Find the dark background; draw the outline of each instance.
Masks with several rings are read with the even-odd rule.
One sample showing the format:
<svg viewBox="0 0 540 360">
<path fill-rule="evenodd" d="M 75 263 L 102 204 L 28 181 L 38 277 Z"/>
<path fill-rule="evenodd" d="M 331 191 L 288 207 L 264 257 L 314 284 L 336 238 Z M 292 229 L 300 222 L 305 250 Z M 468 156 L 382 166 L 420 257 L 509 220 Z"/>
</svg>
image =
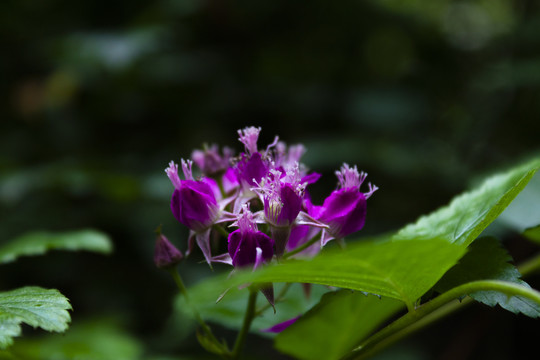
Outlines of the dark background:
<svg viewBox="0 0 540 360">
<path fill-rule="evenodd" d="M 171 187 L 163 170 L 169 161 L 187 157 L 205 142 L 231 146 L 240 151 L 236 130 L 249 125 L 262 126 L 261 148 L 278 135 L 289 144 L 304 143 L 308 150 L 303 162 L 324 176 L 312 191 L 319 202 L 337 184 L 333 172 L 344 162 L 358 165 L 380 189 L 370 201 L 364 236 L 393 230 L 446 203 L 480 175 L 514 164 L 538 150 L 540 127 L 540 4 L 535 1 L 492 0 L 488 1 L 260 1 L 174 0 L 94 2 L 3 0 L 0 5 L 0 105 L 0 242 L 5 242 L 25 232 L 38 229 L 56 231 L 93 227 L 110 235 L 116 247 L 113 255 L 54 253 L 42 258 L 26 258 L 0 268 L 0 285 L 3 290 L 30 284 L 61 289 L 74 305 L 73 319 L 109 314 L 122 318 L 126 330 L 144 344 L 145 355 L 197 353 L 193 338 L 179 342 L 162 334 L 175 290 L 169 278 L 153 267 L 154 228 L 163 223 L 165 233 L 184 250 L 187 230 L 175 222 L 169 210 Z M 522 352 L 538 329 L 538 322 L 496 310 L 475 307 L 401 344 L 412 358 L 445 358 L 448 348 L 464 349 L 452 358 L 511 358 Z M 516 236 L 508 245 L 517 261 L 535 249 Z M 185 266 L 189 282 L 197 281 L 198 253 Z M 472 323 L 480 329 L 473 336 L 459 335 L 471 331 Z"/>
</svg>

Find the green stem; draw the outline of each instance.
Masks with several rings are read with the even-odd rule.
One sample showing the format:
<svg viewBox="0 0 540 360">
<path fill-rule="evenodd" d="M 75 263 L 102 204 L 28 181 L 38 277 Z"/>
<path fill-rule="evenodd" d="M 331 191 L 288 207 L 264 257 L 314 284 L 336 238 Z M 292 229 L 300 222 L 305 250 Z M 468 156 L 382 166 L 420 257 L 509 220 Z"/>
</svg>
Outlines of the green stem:
<svg viewBox="0 0 540 360">
<path fill-rule="evenodd" d="M 242 327 L 238 335 L 233 349 L 231 355 L 231 359 L 238 359 L 244 346 L 246 339 L 248 333 L 255 315 L 255 309 L 258 292 L 256 289 L 250 289 L 250 293 L 249 297 L 246 311 Z"/>
<path fill-rule="evenodd" d="M 521 296 L 532 300 L 540 304 L 540 292 L 515 283 L 495 280 L 483 280 L 470 282 L 456 287 L 444 293 L 430 301 L 422 305 L 415 310 L 408 313 L 367 339 L 346 358 L 365 359 L 385 348 L 389 345 L 445 315 L 453 311 L 461 305 L 455 301 L 458 297 L 479 291 L 498 291 L 510 296 Z M 429 315 L 435 312 L 436 310 L 440 310 L 431 318 L 425 318 Z"/>
<path fill-rule="evenodd" d="M 288 258 L 304 250 L 315 243 L 320 240 L 322 232 L 322 230 L 321 232 L 315 236 L 307 242 L 303 244 L 291 251 L 284 254 L 282 257 L 284 259 Z"/>
<path fill-rule="evenodd" d="M 229 234 L 222 226 L 218 225 L 214 225 L 213 228 L 218 231 L 222 235 L 226 238 L 228 238 Z"/>
<path fill-rule="evenodd" d="M 539 271 L 540 269 L 540 254 L 524 262 L 518 266 L 518 269 L 522 276 L 523 277 Z"/>
<path fill-rule="evenodd" d="M 223 345 L 216 339 L 211 330 L 209 326 L 205 323 L 197 309 L 190 301 L 187 289 L 184 284 L 176 268 L 177 267 L 173 267 L 168 269 L 175 282 L 181 293 L 184 297 L 187 305 L 191 308 L 191 310 L 196 320 L 199 324 L 203 330 L 206 335 L 218 346 L 222 347 Z M 228 349 L 223 349 L 226 350 L 228 353 Z"/>
</svg>

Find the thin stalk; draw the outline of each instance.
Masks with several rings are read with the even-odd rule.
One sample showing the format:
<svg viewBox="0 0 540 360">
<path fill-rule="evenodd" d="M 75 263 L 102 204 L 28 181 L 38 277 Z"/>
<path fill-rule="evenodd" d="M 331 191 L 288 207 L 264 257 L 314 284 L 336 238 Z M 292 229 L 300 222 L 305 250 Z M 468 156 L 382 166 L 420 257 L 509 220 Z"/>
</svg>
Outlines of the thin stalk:
<svg viewBox="0 0 540 360">
<path fill-rule="evenodd" d="M 197 309 L 191 302 L 188 293 L 187 289 L 184 284 L 176 268 L 177 267 L 173 267 L 168 269 L 175 282 L 181 293 L 184 297 L 186 302 L 190 307 L 193 314 L 196 320 L 199 324 L 207 336 L 217 345 L 222 346 L 222 344 L 216 339 L 211 330 L 209 326 L 205 323 Z"/>
<path fill-rule="evenodd" d="M 212 227 L 220 233 L 220 234 L 226 238 L 228 238 L 229 234 L 222 226 L 216 224 Z"/>
<path fill-rule="evenodd" d="M 311 239 L 305 243 L 292 250 L 289 252 L 285 253 L 282 257 L 284 259 L 288 258 L 304 250 L 315 243 L 320 240 L 322 232 L 322 231 L 315 236 Z"/>
<path fill-rule="evenodd" d="M 540 255 L 538 255 L 524 262 L 518 266 L 518 269 L 522 276 L 523 277 L 539 271 L 540 269 Z"/>
<path fill-rule="evenodd" d="M 498 291 L 506 294 L 510 296 L 521 296 L 532 300 L 540 304 L 540 292 L 514 283 L 494 280 L 483 280 L 481 281 L 475 281 L 458 286 L 442 294 L 430 301 L 420 306 L 415 310 L 408 313 L 364 341 L 355 351 L 344 358 L 349 359 L 364 359 L 369 357 L 396 341 L 408 335 L 414 331 L 434 321 L 450 312 L 454 311 L 459 305 L 454 301 L 461 296 L 480 291 Z M 456 304 L 445 308 L 432 319 L 423 320 L 424 318 L 452 302 Z"/>
<path fill-rule="evenodd" d="M 231 359 L 238 359 L 244 346 L 246 339 L 248 333 L 255 315 L 255 309 L 258 292 L 256 289 L 250 289 L 250 293 L 242 327 L 238 335 L 233 349 L 231 355 Z"/>
</svg>

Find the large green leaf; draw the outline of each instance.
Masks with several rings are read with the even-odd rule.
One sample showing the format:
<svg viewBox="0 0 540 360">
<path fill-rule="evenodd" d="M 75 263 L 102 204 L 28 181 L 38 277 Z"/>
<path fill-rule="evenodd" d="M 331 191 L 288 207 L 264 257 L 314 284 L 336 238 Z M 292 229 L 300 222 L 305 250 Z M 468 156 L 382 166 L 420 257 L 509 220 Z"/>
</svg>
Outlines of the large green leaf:
<svg viewBox="0 0 540 360">
<path fill-rule="evenodd" d="M 520 279 L 521 275 L 514 265 L 509 263 L 512 259 L 505 249 L 501 247 L 497 239 L 490 237 L 483 237 L 474 242 L 470 247 L 470 251 L 460 260 L 458 264 L 448 271 L 435 287 L 435 291 L 444 292 L 452 288 L 465 283 L 478 280 L 500 280 L 512 282 L 522 285 L 528 286 L 525 282 Z M 515 313 L 522 313 L 533 318 L 540 317 L 540 306 L 535 302 L 526 298 L 514 296 L 509 299 L 505 294 L 494 291 L 481 291 L 470 294 L 471 298 L 493 307 L 497 304 L 506 309 Z"/>
<path fill-rule="evenodd" d="M 527 185 L 512 202 L 499 217 L 497 220 L 498 223 L 517 232 L 521 233 L 527 229 L 536 226 L 540 224 L 540 173 L 537 172 L 531 179 Z"/>
<path fill-rule="evenodd" d="M 484 181 L 482 185 L 453 199 L 449 205 L 421 218 L 415 223 L 405 227 L 395 236 L 395 240 L 412 239 L 431 239 L 435 237 L 443 238 L 452 243 L 460 244 L 465 247 L 469 245 L 491 222 L 497 218 L 501 213 L 528 183 L 540 166 L 540 160 L 536 159 L 525 164 L 500 174 L 491 177 Z"/>
<path fill-rule="evenodd" d="M 10 262 L 21 256 L 40 255 L 50 250 L 69 250 L 73 251 L 80 250 L 84 250 L 107 254 L 112 251 L 112 243 L 107 235 L 95 230 L 81 230 L 77 231 L 59 233 L 45 232 L 33 232 L 25 234 L 0 247 L 0 263 Z"/>
<path fill-rule="evenodd" d="M 296 358 L 308 360 L 313 359 L 338 359 L 353 349 L 353 347 L 403 307 L 403 303 L 389 298 L 381 298 L 371 295 L 367 296 L 359 292 L 354 292 L 346 290 L 329 293 L 324 295 L 319 304 L 276 337 L 275 344 L 276 348 L 282 352 L 295 356 Z"/>
<path fill-rule="evenodd" d="M 327 251 L 308 261 L 292 260 L 265 267 L 255 272 L 241 272 L 227 279 L 222 275 L 208 280 L 192 289 L 195 295 L 201 299 L 205 297 L 215 298 L 227 289 L 251 282 L 289 282 L 310 283 L 326 285 L 363 291 L 404 301 L 409 307 L 413 307 L 416 300 L 432 287 L 449 268 L 453 266 L 466 250 L 462 247 L 437 238 L 430 241 L 414 240 L 393 242 L 387 241 L 366 241 L 350 244 L 345 251 Z"/>
<path fill-rule="evenodd" d="M 66 330 L 70 321 L 70 316 L 67 310 L 71 309 L 68 299 L 55 289 L 45 289 L 37 287 L 25 287 L 14 290 L 0 293 L 0 349 L 4 349 L 13 343 L 13 337 L 20 335 L 21 331 L 20 323 L 23 322 L 34 327 L 39 327 L 48 331 L 62 332 Z"/>
</svg>

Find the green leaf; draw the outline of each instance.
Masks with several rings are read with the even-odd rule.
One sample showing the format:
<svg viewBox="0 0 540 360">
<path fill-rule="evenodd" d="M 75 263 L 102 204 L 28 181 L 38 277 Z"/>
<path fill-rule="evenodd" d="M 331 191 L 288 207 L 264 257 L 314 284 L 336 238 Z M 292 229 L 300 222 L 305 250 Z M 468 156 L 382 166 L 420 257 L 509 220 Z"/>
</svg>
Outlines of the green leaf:
<svg viewBox="0 0 540 360">
<path fill-rule="evenodd" d="M 21 256 L 41 255 L 50 250 L 69 250 L 71 251 L 84 250 L 107 254 L 112 253 L 112 243 L 108 236 L 100 232 L 93 230 L 80 230 L 78 231 L 60 233 L 42 232 L 33 232 L 25 234 L 0 247 L 0 263 L 5 263 L 13 261 Z"/>
<path fill-rule="evenodd" d="M 459 244 L 466 247 L 504 210 L 527 184 L 540 166 L 540 159 L 535 160 L 500 174 L 491 177 L 484 181 L 482 185 L 453 199 L 449 205 L 421 218 L 415 223 L 405 227 L 395 236 L 395 240 L 412 239 L 430 239 L 436 237 L 442 238 L 452 243 Z"/>
<path fill-rule="evenodd" d="M 116 321 L 106 318 L 74 323 L 66 334 L 61 335 L 51 334 L 35 338 L 23 339 L 18 340 L 9 350 L 18 358 L 29 360 L 40 360 L 44 359 L 67 360 L 73 359 L 88 360 L 130 360 L 139 359 L 142 353 L 142 346 L 132 337 L 120 328 Z"/>
<path fill-rule="evenodd" d="M 277 336 L 275 342 L 276 348 L 282 352 L 304 360 L 317 359 L 338 359 L 349 352 L 361 341 L 403 307 L 402 303 L 392 299 L 373 296 L 347 290 L 325 294 L 318 305 L 311 310 Z"/>
<path fill-rule="evenodd" d="M 404 301 L 412 309 L 416 300 L 434 285 L 447 270 L 455 264 L 465 251 L 462 247 L 443 240 L 433 239 L 429 241 L 366 241 L 349 244 L 345 251 L 327 251 L 308 261 L 291 260 L 265 267 L 255 272 L 243 271 L 228 279 L 223 275 L 205 281 L 192 290 L 197 297 L 215 299 L 227 289 L 251 282 L 292 282 L 320 284 L 363 291 Z"/>
<path fill-rule="evenodd" d="M 52 289 L 45 289 L 37 287 L 25 287 L 14 290 L 0 293 L 0 349 L 4 349 L 13 343 L 13 337 L 19 336 L 21 332 L 20 323 L 23 322 L 34 327 L 39 327 L 48 331 L 62 332 L 66 330 L 70 321 L 70 316 L 67 310 L 71 309 L 68 299 L 61 294 L 58 290 Z"/>
<path fill-rule="evenodd" d="M 470 251 L 458 262 L 460 263 L 448 271 L 435 287 L 435 291 L 444 292 L 459 285 L 478 280 L 499 280 L 511 282 L 531 288 L 524 281 L 520 280 L 521 274 L 513 265 L 508 262 L 513 260 L 503 247 L 501 247 L 497 239 L 490 237 L 485 237 L 477 240 L 470 246 Z M 540 305 L 533 301 L 519 296 L 514 296 L 508 299 L 507 295 L 494 291 L 482 291 L 469 294 L 475 300 L 491 306 L 498 304 L 505 309 L 515 313 L 522 313 L 533 318 L 540 317 Z"/>
<path fill-rule="evenodd" d="M 497 220 L 502 225 L 517 232 L 521 233 L 528 228 L 534 227 L 540 224 L 540 173 L 536 173 L 523 190 L 512 202 L 505 210 Z"/>
</svg>

